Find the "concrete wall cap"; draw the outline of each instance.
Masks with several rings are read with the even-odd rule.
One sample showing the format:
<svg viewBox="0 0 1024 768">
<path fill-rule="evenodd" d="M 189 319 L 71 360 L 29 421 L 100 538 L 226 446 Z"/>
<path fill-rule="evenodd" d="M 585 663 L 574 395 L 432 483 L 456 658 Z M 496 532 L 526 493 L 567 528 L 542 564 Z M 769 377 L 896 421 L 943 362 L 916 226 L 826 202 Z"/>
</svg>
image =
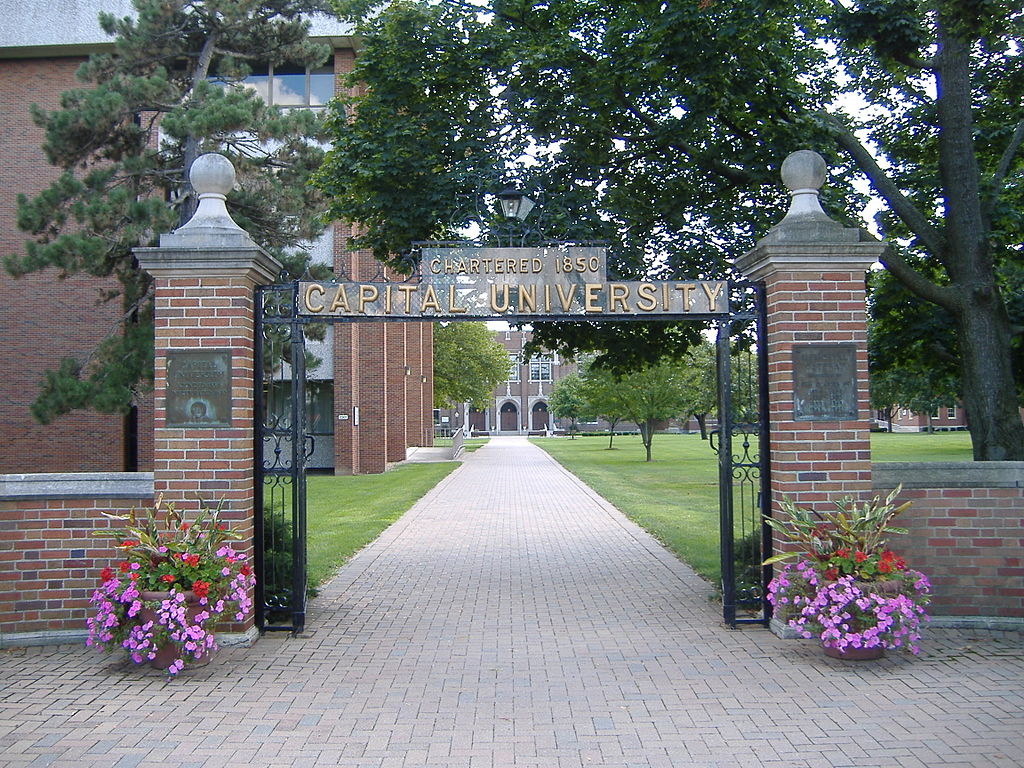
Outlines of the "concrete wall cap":
<svg viewBox="0 0 1024 768">
<path fill-rule="evenodd" d="M 904 489 L 935 488 L 1024 488 L 1024 461 L 994 461 L 990 462 L 889 462 L 872 464 L 872 484 L 877 489 L 891 489 L 902 483 Z"/>
<path fill-rule="evenodd" d="M 0 475 L 0 500 L 121 498 L 130 499 L 150 499 L 154 495 L 153 472 L 101 472 L 87 473 L 33 473 Z"/>
</svg>

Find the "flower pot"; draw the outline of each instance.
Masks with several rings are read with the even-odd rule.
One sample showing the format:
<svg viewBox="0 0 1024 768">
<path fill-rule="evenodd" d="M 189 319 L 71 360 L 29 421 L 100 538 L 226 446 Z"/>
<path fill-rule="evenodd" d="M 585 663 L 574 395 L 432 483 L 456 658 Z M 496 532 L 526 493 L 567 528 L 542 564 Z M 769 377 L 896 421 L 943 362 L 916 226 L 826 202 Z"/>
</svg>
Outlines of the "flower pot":
<svg viewBox="0 0 1024 768">
<path fill-rule="evenodd" d="M 828 646 L 823 646 L 824 654 L 832 658 L 851 661 L 872 660 L 883 658 L 885 651 L 884 646 L 879 646 L 868 648 L 856 648 L 848 646 L 844 649 L 840 649 Z"/>
<path fill-rule="evenodd" d="M 161 602 L 171 597 L 171 592 L 149 591 L 140 591 L 140 598 L 145 602 L 136 617 L 139 626 L 151 620 L 154 625 L 158 624 L 158 611 L 150 607 L 145 603 L 152 602 Z M 156 656 L 150 660 L 150 664 L 154 669 L 165 670 L 182 654 L 178 644 L 172 641 L 167 641 L 160 644 L 156 649 Z M 194 622 L 196 618 L 207 607 L 199 604 L 199 599 L 192 590 L 183 591 L 186 605 L 186 615 L 189 622 Z M 198 659 L 190 659 L 189 666 L 202 666 L 209 662 L 210 653 L 208 652 Z"/>
</svg>

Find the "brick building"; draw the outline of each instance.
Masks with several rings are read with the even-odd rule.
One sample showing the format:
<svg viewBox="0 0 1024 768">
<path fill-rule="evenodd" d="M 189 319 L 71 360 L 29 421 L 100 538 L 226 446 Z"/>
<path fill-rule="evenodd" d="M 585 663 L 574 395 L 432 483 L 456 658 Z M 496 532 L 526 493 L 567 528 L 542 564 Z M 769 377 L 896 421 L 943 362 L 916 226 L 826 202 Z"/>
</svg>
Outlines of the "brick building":
<svg viewBox="0 0 1024 768">
<path fill-rule="evenodd" d="M 555 353 L 526 358 L 521 352 L 531 337 L 531 331 L 507 330 L 495 330 L 495 340 L 505 348 L 509 358 L 509 372 L 507 380 L 496 387 L 492 395 L 492 403 L 483 410 L 472 408 L 467 404 L 457 408 L 442 409 L 435 412 L 435 425 L 443 434 L 468 424 L 472 433 L 501 435 L 560 432 L 568 427 L 569 419 L 557 419 L 549 410 L 549 401 L 553 387 L 560 379 L 577 369 L 575 362 L 560 359 Z"/>
<path fill-rule="evenodd" d="M 35 472 L 148 470 L 152 465 L 152 408 L 146 396 L 141 394 L 129 416 L 75 412 L 45 426 L 36 423 L 28 411 L 46 370 L 55 369 L 65 356 L 84 360 L 99 341 L 117 327 L 121 312 L 118 302 L 98 303 L 104 280 L 85 276 L 59 277 L 55 269 L 17 279 L 0 273 L 0 320 L 6 340 L 0 349 L 0 433 L 5 438 L 0 453 L 0 473 Z M 430 323 L 341 324 L 329 330 L 320 355 L 325 361 L 312 375 L 310 411 L 318 434 L 317 465 L 342 473 L 381 472 L 388 463 L 404 459 L 406 447 L 431 441 L 432 335 Z M 61 92 L 80 86 L 74 72 L 90 53 L 110 47 L 110 40 L 99 27 L 96 16 L 101 9 L 119 16 L 131 14 L 130 0 L 72 0 L 62 3 L 27 0 L 5 10 L 0 27 L 0 255 L 23 252 L 25 237 L 15 225 L 17 195 L 35 195 L 58 175 L 41 154 L 42 130 L 32 122 L 29 107 L 34 103 L 47 110 L 57 109 Z M 254 71 L 253 86 L 274 103 L 296 108 L 316 108 L 339 89 L 338 76 L 352 69 L 356 47 L 347 27 L 332 18 L 313 18 L 312 37 L 331 44 L 333 52 L 321 67 L 304 72 Z M 334 265 L 336 273 L 358 279 L 380 278 L 380 265 L 367 254 L 347 251 L 348 227 L 338 224 L 313 249 L 315 257 Z"/>
</svg>

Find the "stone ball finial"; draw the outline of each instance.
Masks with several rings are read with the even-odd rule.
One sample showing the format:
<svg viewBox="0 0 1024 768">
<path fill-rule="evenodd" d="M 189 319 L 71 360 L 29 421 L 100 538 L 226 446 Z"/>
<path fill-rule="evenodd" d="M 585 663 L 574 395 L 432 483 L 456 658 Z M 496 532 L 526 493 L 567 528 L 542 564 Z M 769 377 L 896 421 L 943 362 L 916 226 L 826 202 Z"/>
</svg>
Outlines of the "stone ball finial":
<svg viewBox="0 0 1024 768">
<path fill-rule="evenodd" d="M 784 161 L 781 168 L 781 174 L 783 182 L 790 194 L 800 191 L 812 190 L 817 191 L 822 187 L 826 179 L 826 165 L 824 159 L 817 153 L 811 150 L 800 150 L 790 154 Z"/>
<path fill-rule="evenodd" d="M 197 193 L 201 196 L 207 194 L 213 194 L 225 196 L 231 191 L 235 183 L 235 171 L 233 165 L 225 156 L 215 153 L 208 153 L 200 156 L 194 160 L 189 173 L 190 182 Z"/>
</svg>

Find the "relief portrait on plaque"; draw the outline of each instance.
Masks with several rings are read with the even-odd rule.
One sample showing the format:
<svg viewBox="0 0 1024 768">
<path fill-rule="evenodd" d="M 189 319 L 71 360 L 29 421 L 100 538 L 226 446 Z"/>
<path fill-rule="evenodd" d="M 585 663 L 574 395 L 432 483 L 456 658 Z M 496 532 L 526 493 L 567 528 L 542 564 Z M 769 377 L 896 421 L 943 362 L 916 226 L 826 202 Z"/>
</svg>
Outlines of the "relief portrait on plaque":
<svg viewBox="0 0 1024 768">
<path fill-rule="evenodd" d="M 231 350 L 171 350 L 167 355 L 166 426 L 177 428 L 203 428 L 226 427 L 231 426 Z"/>
</svg>

